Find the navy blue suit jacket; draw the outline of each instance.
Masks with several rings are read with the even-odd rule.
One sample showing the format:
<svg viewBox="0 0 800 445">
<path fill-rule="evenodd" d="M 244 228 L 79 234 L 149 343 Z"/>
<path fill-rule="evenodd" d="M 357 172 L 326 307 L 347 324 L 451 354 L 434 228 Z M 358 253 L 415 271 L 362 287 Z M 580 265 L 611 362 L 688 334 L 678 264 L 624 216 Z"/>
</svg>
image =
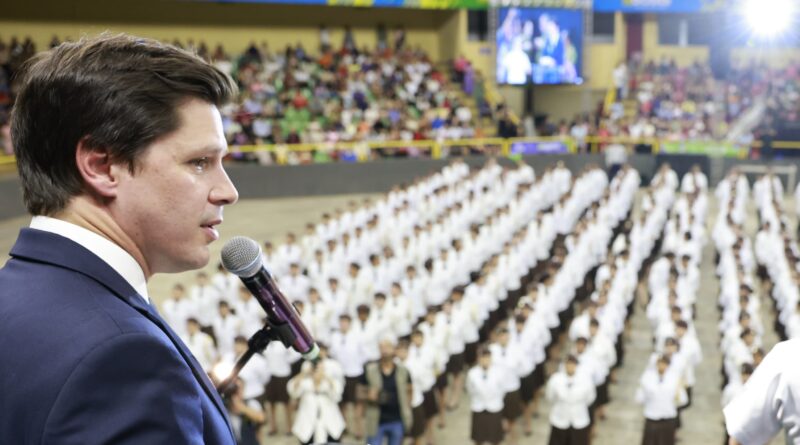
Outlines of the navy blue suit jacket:
<svg viewBox="0 0 800 445">
<path fill-rule="evenodd" d="M 59 235 L 32 229 L 22 229 L 7 264 L 0 270 L 0 443 L 17 445 L 40 444 L 90 445 L 95 444 L 235 444 L 224 406 L 208 377 L 183 343 L 151 306 L 146 303 L 125 280 L 104 261 L 80 245 Z"/>
</svg>

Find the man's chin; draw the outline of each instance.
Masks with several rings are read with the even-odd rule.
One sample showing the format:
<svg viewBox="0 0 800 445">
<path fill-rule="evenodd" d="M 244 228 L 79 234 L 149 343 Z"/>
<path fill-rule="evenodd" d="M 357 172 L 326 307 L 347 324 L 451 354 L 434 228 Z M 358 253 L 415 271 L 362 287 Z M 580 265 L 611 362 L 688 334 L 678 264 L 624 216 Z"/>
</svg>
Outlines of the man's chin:
<svg viewBox="0 0 800 445">
<path fill-rule="evenodd" d="M 199 249 L 191 255 L 179 259 L 175 259 L 169 267 L 165 268 L 167 270 L 160 270 L 155 273 L 180 273 L 200 269 L 204 267 L 209 263 L 210 257 L 209 251 L 207 247 L 203 247 L 202 249 Z"/>
</svg>

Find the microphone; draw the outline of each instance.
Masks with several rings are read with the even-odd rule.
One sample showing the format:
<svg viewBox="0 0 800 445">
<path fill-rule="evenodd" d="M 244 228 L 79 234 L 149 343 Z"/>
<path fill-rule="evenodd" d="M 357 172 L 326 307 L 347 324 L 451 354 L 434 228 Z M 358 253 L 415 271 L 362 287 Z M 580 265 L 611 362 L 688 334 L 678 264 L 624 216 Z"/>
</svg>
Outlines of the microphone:
<svg viewBox="0 0 800 445">
<path fill-rule="evenodd" d="M 302 321 L 296 308 L 290 304 L 278 287 L 273 278 L 263 265 L 261 248 L 258 243 L 250 238 L 239 236 L 233 238 L 224 245 L 221 254 L 222 263 L 226 270 L 239 277 L 261 306 L 266 311 L 269 327 L 282 328 L 275 330 L 280 334 L 281 340 L 286 347 L 291 347 L 306 359 L 315 360 L 320 350 Z"/>
</svg>

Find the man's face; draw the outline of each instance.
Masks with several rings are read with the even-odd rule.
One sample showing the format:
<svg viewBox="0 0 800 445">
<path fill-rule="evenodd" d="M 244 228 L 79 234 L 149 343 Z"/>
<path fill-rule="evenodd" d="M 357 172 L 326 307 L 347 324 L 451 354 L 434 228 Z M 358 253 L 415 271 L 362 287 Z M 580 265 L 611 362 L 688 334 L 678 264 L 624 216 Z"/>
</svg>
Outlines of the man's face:
<svg viewBox="0 0 800 445">
<path fill-rule="evenodd" d="M 392 359 L 395 355 L 395 346 L 389 341 L 381 341 L 379 345 L 379 349 L 381 358 L 388 359 Z"/>
<path fill-rule="evenodd" d="M 223 168 L 222 158 L 227 149 L 219 111 L 215 106 L 193 98 L 178 108 L 180 123 L 177 130 L 151 144 L 137 162 L 136 172 L 132 175 L 124 164 L 114 165 L 111 170 L 118 169 L 118 192 L 111 205 L 112 217 L 140 252 L 145 263 L 142 267 L 150 274 L 168 272 L 179 272 L 204 267 L 209 261 L 208 245 L 220 237 L 215 227 L 222 222 L 223 206 L 237 202 L 238 194 Z"/>
</svg>

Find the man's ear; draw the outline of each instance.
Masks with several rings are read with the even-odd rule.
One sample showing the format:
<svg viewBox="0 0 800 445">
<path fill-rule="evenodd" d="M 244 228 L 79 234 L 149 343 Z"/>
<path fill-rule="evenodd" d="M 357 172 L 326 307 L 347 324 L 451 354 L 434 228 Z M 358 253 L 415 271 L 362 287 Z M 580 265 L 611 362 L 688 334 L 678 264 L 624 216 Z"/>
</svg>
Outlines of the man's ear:
<svg viewBox="0 0 800 445">
<path fill-rule="evenodd" d="M 88 192 L 93 195 L 104 199 L 116 197 L 119 181 L 119 177 L 120 166 L 113 163 L 112 158 L 107 149 L 100 147 L 92 147 L 89 145 L 88 138 L 84 137 L 78 143 L 76 150 L 76 165 Z"/>
</svg>

